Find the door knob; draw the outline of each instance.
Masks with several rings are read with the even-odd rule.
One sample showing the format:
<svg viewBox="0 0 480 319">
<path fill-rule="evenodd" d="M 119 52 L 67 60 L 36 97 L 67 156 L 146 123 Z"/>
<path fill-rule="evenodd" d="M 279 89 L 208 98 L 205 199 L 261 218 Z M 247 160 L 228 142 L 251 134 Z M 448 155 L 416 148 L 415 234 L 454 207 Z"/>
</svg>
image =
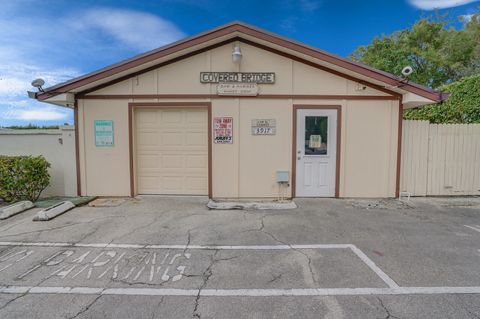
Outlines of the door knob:
<svg viewBox="0 0 480 319">
<path fill-rule="evenodd" d="M 301 157 L 299 156 L 298 155 L 297 160 L 301 160 Z"/>
</svg>

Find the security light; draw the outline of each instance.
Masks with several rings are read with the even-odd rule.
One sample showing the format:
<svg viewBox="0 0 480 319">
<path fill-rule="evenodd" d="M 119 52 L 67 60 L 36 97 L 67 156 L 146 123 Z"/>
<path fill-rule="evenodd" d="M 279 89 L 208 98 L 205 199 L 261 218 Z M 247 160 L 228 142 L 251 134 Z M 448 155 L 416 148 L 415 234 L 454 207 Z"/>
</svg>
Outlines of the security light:
<svg viewBox="0 0 480 319">
<path fill-rule="evenodd" d="M 45 92 L 44 91 L 42 87 L 45 83 L 45 81 L 43 79 L 39 78 L 34 80 L 31 83 L 32 86 L 36 88 L 41 92 Z"/>
<path fill-rule="evenodd" d="M 242 53 L 241 52 L 240 47 L 236 46 L 233 49 L 232 55 L 232 59 L 234 63 L 239 63 L 242 57 Z"/>
<path fill-rule="evenodd" d="M 406 78 L 413 73 L 413 68 L 410 66 L 406 66 L 401 70 L 403 71 L 401 71 L 404 77 Z"/>
</svg>

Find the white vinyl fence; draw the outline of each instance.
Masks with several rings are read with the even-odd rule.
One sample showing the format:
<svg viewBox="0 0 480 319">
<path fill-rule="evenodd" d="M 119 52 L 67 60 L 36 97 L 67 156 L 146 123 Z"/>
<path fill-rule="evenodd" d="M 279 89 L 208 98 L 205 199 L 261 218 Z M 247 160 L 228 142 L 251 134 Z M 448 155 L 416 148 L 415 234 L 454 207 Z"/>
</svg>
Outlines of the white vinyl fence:
<svg viewBox="0 0 480 319">
<path fill-rule="evenodd" d="M 421 121 L 403 120 L 403 129 L 401 175 L 401 192 L 407 192 L 414 196 L 457 195 L 480 195 L 480 124 L 431 124 L 427 121 Z"/>
<path fill-rule="evenodd" d="M 0 155 L 43 155 L 51 165 L 49 172 L 51 177 L 51 184 L 41 194 L 42 197 L 49 196 L 76 196 L 76 172 L 75 149 L 75 135 L 74 126 L 62 126 L 58 129 L 47 130 L 41 129 L 25 129 L 21 130 L 11 129 L 0 129 Z"/>
</svg>

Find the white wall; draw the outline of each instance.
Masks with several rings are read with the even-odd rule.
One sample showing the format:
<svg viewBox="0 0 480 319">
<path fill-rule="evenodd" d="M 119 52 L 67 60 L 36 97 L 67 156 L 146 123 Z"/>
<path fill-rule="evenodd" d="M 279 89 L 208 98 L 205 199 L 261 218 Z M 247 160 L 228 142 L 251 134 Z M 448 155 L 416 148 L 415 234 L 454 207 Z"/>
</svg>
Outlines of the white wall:
<svg viewBox="0 0 480 319">
<path fill-rule="evenodd" d="M 76 187 L 75 136 L 74 126 L 62 126 L 57 130 L 20 130 L 0 129 L 0 155 L 43 155 L 51 165 L 50 171 L 51 179 L 50 186 L 45 189 L 42 193 L 42 197 L 49 196 L 76 196 L 77 192 Z"/>
</svg>

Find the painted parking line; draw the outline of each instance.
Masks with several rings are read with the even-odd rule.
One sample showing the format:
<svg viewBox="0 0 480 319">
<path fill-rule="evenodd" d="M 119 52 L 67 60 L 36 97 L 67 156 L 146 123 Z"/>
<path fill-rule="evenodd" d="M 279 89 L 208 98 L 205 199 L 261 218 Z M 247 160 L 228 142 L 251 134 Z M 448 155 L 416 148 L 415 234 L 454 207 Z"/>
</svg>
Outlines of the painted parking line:
<svg viewBox="0 0 480 319">
<path fill-rule="evenodd" d="M 236 246 L 214 245 L 152 245 L 130 244 L 119 244 L 97 243 L 88 244 L 78 243 L 56 242 L 0 242 L 0 246 L 17 246 L 51 247 L 100 248 L 157 249 L 207 250 L 293 250 L 316 249 L 349 249 L 359 258 L 379 277 L 391 288 L 399 288 L 398 284 L 377 266 L 372 260 L 353 244 L 322 244 L 300 245 L 244 245 Z"/>
<path fill-rule="evenodd" d="M 89 248 L 122 248 L 129 249 L 127 248 L 140 249 L 179 249 L 183 250 L 188 249 L 215 250 L 280 250 L 303 249 L 329 249 L 350 248 L 355 245 L 349 244 L 323 244 L 301 245 L 223 245 L 161 245 L 127 244 L 97 243 L 80 243 L 58 242 L 12 242 L 0 242 L 0 246 L 24 246 L 47 247 L 70 247 L 72 248 L 76 247 Z"/>
<path fill-rule="evenodd" d="M 353 244 L 324 244 L 302 245 L 241 245 L 235 246 L 217 245 L 158 245 L 124 244 L 93 243 L 89 244 L 61 242 L 0 242 L 0 246 L 21 247 L 69 248 L 132 249 L 149 249 L 154 251 L 163 250 L 183 250 L 183 254 L 187 250 L 247 250 L 245 251 L 320 249 L 349 249 L 386 284 L 389 288 L 309 288 L 279 289 L 259 289 L 255 288 L 237 289 L 201 289 L 153 288 L 132 287 L 124 288 L 113 288 L 70 286 L 27 286 L 5 285 L 0 286 L 0 293 L 13 294 L 76 294 L 99 295 L 128 295 L 163 296 L 202 296 L 223 297 L 228 296 L 232 297 L 275 296 L 343 296 L 366 295 L 394 295 L 427 294 L 480 294 L 480 287 L 401 287 L 375 264 L 369 257 Z M 6 257 L 18 255 L 19 260 L 23 260 L 28 253 L 27 252 L 8 252 Z M 70 251 L 60 251 L 65 253 Z"/>
<path fill-rule="evenodd" d="M 480 232 L 480 225 L 476 225 L 472 226 L 468 225 L 463 225 L 466 227 L 478 232 Z"/>
<path fill-rule="evenodd" d="M 82 287 L 62 287 L 0 286 L 0 293 L 11 294 L 71 294 L 94 295 L 113 295 L 136 296 L 188 296 L 193 297 L 198 295 L 208 297 L 280 297 L 285 296 L 289 297 L 314 296 L 347 296 L 370 295 L 414 295 L 463 294 L 480 294 L 480 287 L 409 287 L 387 288 L 317 288 L 295 289 L 180 289 L 158 288 L 104 288 Z"/>
</svg>

